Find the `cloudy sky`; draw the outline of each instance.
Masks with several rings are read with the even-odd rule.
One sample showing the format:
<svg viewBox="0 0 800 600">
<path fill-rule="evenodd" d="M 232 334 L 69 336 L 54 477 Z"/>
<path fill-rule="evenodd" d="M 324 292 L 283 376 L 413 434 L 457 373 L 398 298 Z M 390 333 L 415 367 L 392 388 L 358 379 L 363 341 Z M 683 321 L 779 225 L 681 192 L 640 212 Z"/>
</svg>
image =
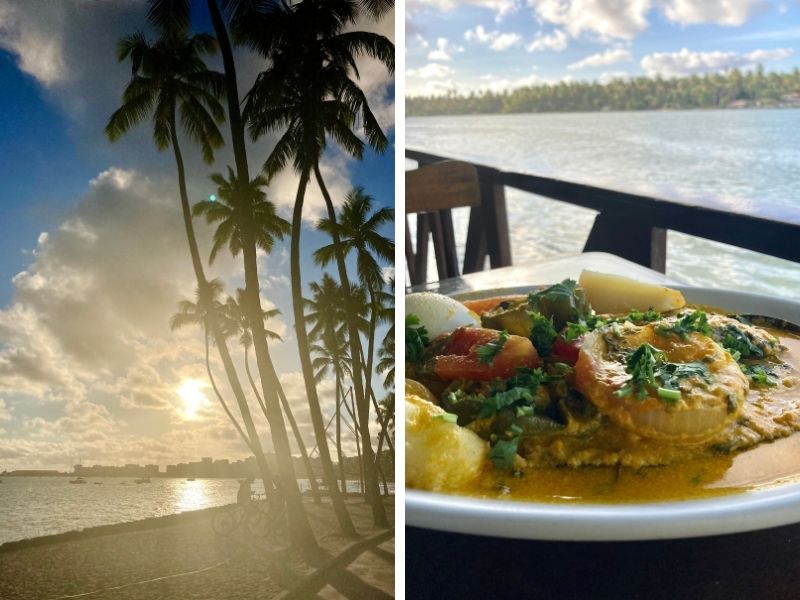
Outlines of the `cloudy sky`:
<svg viewBox="0 0 800 600">
<path fill-rule="evenodd" d="M 85 464 L 168 463 L 207 456 L 235 458 L 247 455 L 206 384 L 201 334 L 193 329 L 171 333 L 167 323 L 180 299 L 193 297 L 194 280 L 182 227 L 173 155 L 155 151 L 147 122 L 113 145 L 106 140 L 101 130 L 118 103 L 131 71 L 115 59 L 116 40 L 137 29 L 146 30 L 144 0 L 99 1 L 0 0 L 0 190 L 0 468 L 66 468 L 81 459 Z M 285 339 L 272 347 L 273 358 L 307 440 L 312 441 L 292 327 L 287 242 L 260 259 L 264 307 L 278 306 L 284 314 L 267 325 Z M 332 147 L 322 165 L 334 199 L 339 202 L 353 185 L 362 185 L 378 204 L 393 205 L 393 155 L 369 155 L 361 164 L 349 160 Z M 366 59 L 360 64 L 361 82 L 393 143 L 393 82 L 382 67 Z M 200 160 L 199 153 L 184 143 L 190 199 L 199 200 L 214 192 L 207 175 L 232 163 L 231 153 L 222 149 L 210 169 Z M 279 176 L 267 193 L 288 219 L 297 182 L 292 173 Z M 230 291 L 243 284 L 240 264 L 221 254 L 208 275 L 222 277 Z M 263 66 L 255 56 L 239 53 L 237 66 L 243 91 Z M 307 194 L 305 221 L 312 226 L 325 208 L 315 187 Z M 249 149 L 251 172 L 259 169 L 275 138 L 261 140 Z M 302 241 L 308 254 L 326 241 L 311 228 L 305 228 Z M 393 14 L 380 23 L 363 25 L 393 38 Z M 210 29 L 203 1 L 192 15 L 197 29 Z M 201 253 L 210 250 L 210 229 L 197 223 Z M 303 265 L 305 282 L 320 279 L 321 272 L 307 259 Z M 333 384 L 326 380 L 320 390 L 330 401 Z M 208 64 L 221 70 L 219 58 L 208 59 Z"/>
<path fill-rule="evenodd" d="M 733 68 L 747 69 L 761 63 L 767 70 L 789 70 L 800 65 L 800 2 L 795 0 L 408 0 L 406 4 L 406 96 L 435 95 L 487 90 L 501 91 L 523 86 L 566 80 L 609 80 L 641 75 L 670 77 L 717 72 Z"/>
</svg>

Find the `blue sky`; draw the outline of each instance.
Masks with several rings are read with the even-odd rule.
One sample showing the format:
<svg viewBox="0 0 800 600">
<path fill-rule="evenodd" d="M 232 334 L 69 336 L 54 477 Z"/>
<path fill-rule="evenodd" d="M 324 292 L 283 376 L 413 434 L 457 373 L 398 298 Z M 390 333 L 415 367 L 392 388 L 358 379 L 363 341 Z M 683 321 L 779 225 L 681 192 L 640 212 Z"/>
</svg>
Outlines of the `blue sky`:
<svg viewBox="0 0 800 600">
<path fill-rule="evenodd" d="M 746 69 L 760 63 L 768 70 L 787 71 L 800 65 L 800 3 L 795 0 L 776 1 L 744 0 L 538 0 L 408 0 L 407 5 L 406 96 L 435 95 L 486 90 L 501 91 L 523 86 L 570 80 L 606 80 L 644 75 L 669 77 L 718 72 L 735 67 Z"/>
<path fill-rule="evenodd" d="M 161 464 L 207 455 L 235 457 L 247 454 L 216 404 L 204 373 L 202 336 L 195 330 L 171 332 L 167 323 L 179 299 L 192 297 L 194 282 L 180 216 L 174 158 L 171 150 L 159 153 L 153 145 L 148 120 L 113 145 L 101 132 L 130 76 L 129 66 L 116 63 L 114 44 L 123 35 L 146 27 L 144 2 L 132 0 L 96 4 L 88 11 L 80 0 L 58 2 L 18 0 L 0 3 L 0 186 L 0 424 L 0 470 L 27 466 L 64 469 L 80 456 L 87 462 L 155 462 Z M 369 152 L 361 163 L 347 158 L 333 144 L 323 159 L 322 170 L 335 203 L 341 203 L 352 186 L 363 186 L 379 206 L 394 206 L 394 86 L 384 67 L 367 60 L 360 63 L 361 84 L 392 143 L 390 151 L 381 156 Z M 259 259 L 264 308 L 279 307 L 283 314 L 267 324 L 286 340 L 273 346 L 273 358 L 308 442 L 312 436 L 303 394 L 290 299 L 287 240 Z M 329 241 L 311 226 L 325 213 L 319 190 L 312 186 L 307 195 L 302 238 L 304 283 L 319 279 L 322 273 L 310 260 L 310 252 Z M 213 166 L 204 165 L 196 149 L 183 142 L 190 200 L 198 201 L 214 191 L 207 175 L 233 163 L 229 148 L 221 149 Z M 288 171 L 277 176 L 266 192 L 283 216 L 290 218 L 297 183 L 295 174 Z M 222 255 L 207 272 L 224 280 L 229 291 L 243 283 L 241 262 Z M 263 66 L 257 57 L 239 52 L 237 68 L 243 92 Z M 259 169 L 276 138 L 271 136 L 249 145 L 251 176 Z M 189 412 L 179 390 L 186 381 L 195 382 L 204 399 Z M 210 250 L 211 229 L 199 221 L 196 226 L 202 254 Z M 393 14 L 383 21 L 365 26 L 393 38 Z M 209 28 L 203 9 L 193 11 L 197 29 Z M 324 381 L 319 388 L 330 409 L 332 382 Z M 222 69 L 218 56 L 207 61 L 212 68 Z M 394 229 L 388 225 L 381 233 L 393 237 Z"/>
</svg>

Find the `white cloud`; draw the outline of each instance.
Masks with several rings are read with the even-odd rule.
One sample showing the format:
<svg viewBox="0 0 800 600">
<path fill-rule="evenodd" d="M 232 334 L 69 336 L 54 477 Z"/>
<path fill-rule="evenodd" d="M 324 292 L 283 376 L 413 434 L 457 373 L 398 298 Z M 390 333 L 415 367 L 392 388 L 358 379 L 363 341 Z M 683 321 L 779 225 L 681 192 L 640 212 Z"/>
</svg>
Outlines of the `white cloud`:
<svg viewBox="0 0 800 600">
<path fill-rule="evenodd" d="M 70 73 L 63 54 L 63 40 L 61 36 L 61 23 L 64 17 L 63 6 L 59 3 L 50 5 L 40 13 L 41 21 L 27 19 L 21 5 L 12 3 L 0 5 L 0 47 L 16 55 L 19 68 L 45 86 L 49 86 L 69 79 Z"/>
<path fill-rule="evenodd" d="M 408 69 L 406 73 L 408 77 L 433 78 L 442 78 L 454 74 L 455 72 L 450 66 L 435 63 L 429 63 L 418 69 Z"/>
<path fill-rule="evenodd" d="M 686 25 L 695 24 L 710 23 L 727 26 L 739 26 L 743 24 L 752 16 L 768 7 L 769 3 L 762 0 L 705 0 L 701 1 L 693 0 L 667 0 L 663 10 L 667 18 L 671 21 Z"/>
<path fill-rule="evenodd" d="M 573 70 L 577 70 L 590 67 L 604 66 L 621 62 L 625 62 L 633 60 L 631 53 L 627 49 L 618 48 L 616 49 L 608 49 L 601 53 L 594 54 L 574 63 L 568 65 L 566 69 Z"/>
<path fill-rule="evenodd" d="M 568 37 L 564 31 L 560 29 L 555 29 L 551 34 L 545 35 L 540 31 L 531 43 L 526 48 L 527 52 L 546 51 L 544 50 L 561 51 L 567 48 L 568 42 Z"/>
<path fill-rule="evenodd" d="M 562 26 L 575 38 L 585 33 L 596 35 L 603 39 L 630 39 L 645 30 L 648 26 L 647 15 L 652 6 L 652 0 L 527 0 L 528 5 L 532 7 L 539 18 L 546 22 Z"/>
<path fill-rule="evenodd" d="M 748 68 L 760 63 L 782 60 L 793 55 L 795 51 L 787 48 L 768 50 L 756 50 L 749 53 L 725 52 L 718 51 L 708 52 L 698 52 L 690 51 L 683 47 L 680 51 L 669 53 L 656 53 L 645 56 L 641 61 L 641 66 L 649 76 L 678 77 L 711 72 L 723 71 L 735 68 Z"/>
<path fill-rule="evenodd" d="M 451 45 L 447 38 L 439 37 L 436 41 L 436 48 L 430 52 L 427 57 L 429 61 L 448 61 L 452 60 L 452 53 L 463 52 L 463 47 Z"/>
<path fill-rule="evenodd" d="M 510 13 L 516 11 L 520 4 L 520 0 L 407 0 L 406 5 L 406 12 L 412 15 L 420 11 L 427 9 L 433 9 L 443 11 L 449 11 L 458 8 L 462 6 L 469 5 L 489 10 L 495 13 L 496 20 L 500 20 Z"/>
<path fill-rule="evenodd" d="M 496 30 L 486 31 L 482 25 L 478 25 L 473 29 L 467 30 L 464 35 L 465 40 L 472 41 L 488 45 L 491 50 L 496 51 L 503 51 L 520 44 L 522 41 L 522 35 L 515 33 L 502 33 Z"/>
</svg>

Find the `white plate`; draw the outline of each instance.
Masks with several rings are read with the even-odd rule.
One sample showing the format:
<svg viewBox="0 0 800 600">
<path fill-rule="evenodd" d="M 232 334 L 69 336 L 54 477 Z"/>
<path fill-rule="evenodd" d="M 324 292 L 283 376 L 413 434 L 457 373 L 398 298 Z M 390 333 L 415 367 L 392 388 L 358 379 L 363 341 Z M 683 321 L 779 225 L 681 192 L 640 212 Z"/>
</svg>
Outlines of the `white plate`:
<svg viewBox="0 0 800 600">
<path fill-rule="evenodd" d="M 438 494 L 413 490 L 406 490 L 406 521 L 408 525 L 453 532 L 501 537 L 544 540 L 581 541 L 619 541 L 697 537 L 749 531 L 800 522 L 800 483 L 787 483 L 730 496 L 711 499 L 637 504 L 588 504 L 582 505 L 473 499 L 468 497 Z M 683 288 L 675 286 L 682 290 L 688 302 L 713 306 L 734 312 L 767 315 L 800 324 L 800 303 L 776 298 L 746 293 L 704 288 Z M 527 292 L 528 287 L 497 291 L 503 293 Z"/>
</svg>

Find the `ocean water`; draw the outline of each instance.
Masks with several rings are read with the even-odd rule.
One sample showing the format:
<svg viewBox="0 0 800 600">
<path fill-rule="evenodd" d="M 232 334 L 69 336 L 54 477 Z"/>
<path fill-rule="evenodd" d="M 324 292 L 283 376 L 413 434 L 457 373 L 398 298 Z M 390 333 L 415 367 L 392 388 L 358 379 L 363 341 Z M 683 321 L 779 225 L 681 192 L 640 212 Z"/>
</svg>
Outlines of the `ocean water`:
<svg viewBox="0 0 800 600">
<path fill-rule="evenodd" d="M 800 217 L 800 110 L 704 110 L 700 111 L 664 111 L 426 117 L 409 118 L 406 122 L 406 147 L 507 169 L 687 202 L 700 200 L 718 207 L 778 218 Z M 667 275 L 675 281 L 692 285 L 736 289 L 797 299 L 800 294 L 800 264 L 673 232 L 668 233 Z M 593 223 L 595 212 L 507 188 L 506 192 L 514 265 L 558 255 L 580 253 Z M 462 208 L 454 216 L 457 240 L 464 244 L 468 212 Z"/>
<path fill-rule="evenodd" d="M 198 479 L 191 481 L 174 478 L 153 478 L 150 484 L 134 484 L 132 478 L 120 477 L 89 477 L 83 485 L 69 484 L 70 477 L 3 477 L 0 487 L 0 543 L 98 526 L 139 520 L 224 505 L 236 502 L 239 481 L 235 479 Z M 358 492 L 358 481 L 348 481 L 348 491 Z M 253 492 L 264 492 L 261 482 L 257 480 L 252 486 Z M 308 489 L 308 480 L 299 480 L 301 490 Z M 393 493 L 393 485 L 389 483 L 389 490 Z"/>
</svg>

